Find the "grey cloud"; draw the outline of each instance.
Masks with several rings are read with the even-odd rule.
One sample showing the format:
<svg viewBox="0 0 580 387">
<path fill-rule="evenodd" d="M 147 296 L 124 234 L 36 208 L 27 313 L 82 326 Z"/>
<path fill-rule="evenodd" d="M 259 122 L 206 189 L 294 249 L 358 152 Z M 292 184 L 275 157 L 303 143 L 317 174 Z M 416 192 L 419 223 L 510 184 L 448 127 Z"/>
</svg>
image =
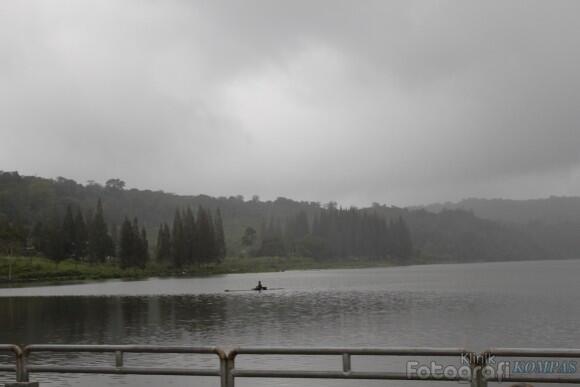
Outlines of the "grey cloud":
<svg viewBox="0 0 580 387">
<path fill-rule="evenodd" d="M 214 1 L 210 2 L 88 1 L 59 1 L 49 4 L 39 1 L 5 2 L 0 5 L 0 169 L 17 169 L 24 173 L 101 180 L 117 175 L 133 186 L 179 192 L 221 195 L 257 193 L 268 199 L 279 195 L 302 199 L 361 204 L 377 201 L 403 205 L 473 196 L 531 197 L 552 194 L 579 194 L 580 136 L 578 132 L 580 91 L 578 74 L 580 25 L 574 20 L 580 8 L 576 1 L 543 2 L 383 1 Z"/>
</svg>

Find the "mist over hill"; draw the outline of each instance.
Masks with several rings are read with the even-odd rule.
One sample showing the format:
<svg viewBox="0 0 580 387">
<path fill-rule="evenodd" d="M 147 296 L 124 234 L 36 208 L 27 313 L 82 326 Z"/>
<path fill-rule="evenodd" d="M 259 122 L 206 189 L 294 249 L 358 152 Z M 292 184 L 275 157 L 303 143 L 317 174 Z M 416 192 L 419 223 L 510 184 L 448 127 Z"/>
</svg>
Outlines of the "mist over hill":
<svg viewBox="0 0 580 387">
<path fill-rule="evenodd" d="M 455 203 L 450 202 L 433 204 L 423 207 L 429 211 L 438 213 L 446 209 L 458 209 L 471 211 L 478 217 L 509 223 L 519 223 L 524 224 L 532 222 L 551 224 L 576 222 L 580 222 L 580 197 L 560 197 L 552 196 L 548 198 L 521 200 L 497 199 L 481 199 L 473 198 L 465 199 Z"/>
<path fill-rule="evenodd" d="M 393 227 L 400 219 L 408 228 L 413 249 L 403 262 L 468 262 L 494 260 L 510 260 L 576 258 L 580 245 L 576 236 L 580 234 L 580 223 L 572 223 L 573 219 L 580 219 L 580 209 L 565 219 L 565 208 L 573 208 L 575 202 L 580 203 L 579 198 L 551 198 L 544 201 L 515 201 L 470 199 L 453 205 L 433 205 L 422 208 L 402 208 L 377 204 L 366 208 L 352 208 L 335 214 L 349 220 L 349 232 L 345 228 L 342 235 L 356 234 L 360 241 L 342 250 L 344 254 L 355 256 L 373 242 L 379 250 L 378 242 L 364 239 L 367 235 L 385 227 Z M 339 211 L 337 204 L 299 201 L 281 197 L 274 200 L 261 201 L 257 196 L 246 200 L 243 196 L 213 197 L 202 195 L 177 195 L 160 191 L 125 189 L 124 182 L 114 178 L 104 184 L 92 183 L 84 185 L 62 177 L 55 179 L 20 175 L 15 172 L 1 172 L 0 177 L 0 223 L 5 230 L 17 226 L 25 239 L 37 222 L 41 222 L 57 214 L 63 216 L 68 206 L 78 207 L 89 218 L 99 198 L 102 202 L 105 220 L 110 229 L 118 229 L 125 218 L 137 217 L 148 233 L 150 249 L 155 250 L 157 231 L 162 223 L 171 223 L 177 209 L 204 207 L 211 212 L 221 210 L 228 256 L 242 256 L 247 253 L 243 240 L 249 229 L 254 230 L 258 239 L 263 239 L 276 230 L 286 233 L 296 219 L 306 218 L 306 230 L 303 236 L 313 232 L 328 215 L 325 210 Z M 289 249 L 280 254 L 300 254 L 300 249 Z M 346 227 L 343 220 L 331 227 Z M 309 246 L 317 243 L 316 239 L 306 240 Z M 549 211 L 551 202 L 555 202 L 555 210 Z M 6 232 L 0 238 L 8 238 Z"/>
<path fill-rule="evenodd" d="M 522 200 L 500 199 L 484 199 L 470 198 L 455 203 L 451 202 L 427 205 L 424 209 L 433 213 L 440 214 L 450 211 L 468 211 L 477 217 L 501 224 L 506 229 L 517 230 L 532 240 L 534 245 L 539 247 L 547 257 L 576 258 L 580 249 L 580 197 L 560 197 L 552 196 L 548 198 Z"/>
</svg>

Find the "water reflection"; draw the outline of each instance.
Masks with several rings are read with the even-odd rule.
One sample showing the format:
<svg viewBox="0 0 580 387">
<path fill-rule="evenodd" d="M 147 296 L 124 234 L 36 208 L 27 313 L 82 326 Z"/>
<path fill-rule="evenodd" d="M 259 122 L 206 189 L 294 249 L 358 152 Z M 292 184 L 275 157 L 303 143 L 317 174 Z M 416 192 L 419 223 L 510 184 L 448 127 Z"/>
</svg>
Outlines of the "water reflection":
<svg viewBox="0 0 580 387">
<path fill-rule="evenodd" d="M 580 301 L 577 297 L 580 285 L 576 279 L 580 269 L 579 262 L 543 263 L 496 264 L 384 269 L 377 270 L 276 273 L 261 276 L 288 289 L 280 292 L 246 293 L 224 293 L 222 288 L 236 288 L 254 282 L 255 275 L 218 277 L 212 286 L 222 290 L 213 292 L 192 292 L 191 283 L 180 280 L 164 282 L 176 288 L 157 295 L 127 296 L 25 296 L 0 298 L 0 343 L 213 345 L 324 346 L 451 346 L 481 350 L 489 346 L 580 347 L 580 339 L 577 335 L 577 323 L 580 319 Z M 217 380 L 208 377 L 204 379 L 132 376 L 127 377 L 34 375 L 45 385 L 66 385 L 101 386 L 121 384 L 136 386 L 159 383 L 178 385 L 218 385 Z M 269 365 L 297 369 L 338 369 L 341 359 L 331 358 L 277 357 L 267 358 L 246 357 L 240 360 L 240 366 L 248 367 Z M 157 355 L 127 355 L 127 365 L 216 367 L 218 362 L 211 356 Z M 113 365 L 113 355 L 55 354 L 34 360 L 56 364 Z M 360 367 L 380 370 L 405 366 L 402 360 L 365 359 L 356 362 Z M 284 381 L 274 385 L 353 385 L 339 382 Z M 271 381 L 240 381 L 238 385 L 273 385 Z M 127 283 L 130 294 L 143 292 L 136 282 Z M 108 294 L 110 288 L 102 287 L 102 293 Z M 147 286 L 152 282 L 142 281 L 141 286 Z M 51 292 L 67 291 L 65 287 Z M 90 284 L 93 290 L 100 285 Z"/>
</svg>

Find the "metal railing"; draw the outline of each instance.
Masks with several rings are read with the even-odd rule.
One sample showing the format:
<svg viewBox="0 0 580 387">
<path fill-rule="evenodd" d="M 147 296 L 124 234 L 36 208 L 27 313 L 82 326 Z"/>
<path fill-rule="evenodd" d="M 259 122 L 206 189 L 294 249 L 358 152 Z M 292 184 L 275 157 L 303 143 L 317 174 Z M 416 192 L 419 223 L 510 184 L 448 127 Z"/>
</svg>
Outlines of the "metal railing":
<svg viewBox="0 0 580 387">
<path fill-rule="evenodd" d="M 486 387 L 488 382 L 527 382 L 580 384 L 580 377 L 517 375 L 487 375 L 483 370 L 492 356 L 504 358 L 557 358 L 580 359 L 580 349 L 513 349 L 507 348 L 491 349 L 479 354 L 459 348 L 322 348 L 272 347 L 241 347 L 228 350 L 216 347 L 119 345 L 30 345 L 22 347 L 17 345 L 0 345 L 0 352 L 11 352 L 14 356 L 14 363 L 7 365 L 0 364 L 0 372 L 14 372 L 18 383 L 23 386 L 28 385 L 31 373 L 138 375 L 219 376 L 222 387 L 234 387 L 236 378 L 353 379 L 377 380 L 469 382 L 472 387 Z M 426 375 L 410 374 L 406 372 L 364 371 L 353 370 L 351 358 L 359 356 L 388 357 L 402 357 L 447 358 L 459 356 L 470 359 L 469 366 L 471 371 L 469 375 Z M 289 356 L 335 356 L 342 361 L 342 368 L 331 370 L 244 369 L 236 367 L 236 359 L 243 355 L 262 356 L 274 355 Z M 126 367 L 123 359 L 126 353 L 143 354 L 212 354 L 217 356 L 219 367 L 205 369 L 168 367 Z M 27 362 L 33 353 L 109 353 L 114 355 L 114 362 L 112 366 L 44 365 L 32 365 Z"/>
<path fill-rule="evenodd" d="M 21 354 L 21 372 L 16 374 L 17 382 L 29 382 L 29 373 L 55 373 L 62 374 L 66 373 L 81 374 L 128 375 L 163 375 L 186 376 L 220 376 L 224 374 L 223 368 L 209 369 L 202 369 L 167 367 L 160 368 L 150 367 L 128 367 L 124 365 L 124 354 L 128 353 L 147 354 L 215 354 L 220 360 L 220 364 L 225 364 L 227 356 L 221 349 L 213 347 L 177 346 L 118 345 L 28 345 L 23 348 L 17 347 Z M 52 352 L 61 353 L 67 352 L 80 353 L 109 353 L 114 354 L 114 366 L 84 366 L 28 365 L 28 359 L 32 353 Z"/>
<path fill-rule="evenodd" d="M 14 372 L 16 376 L 17 381 L 26 380 L 25 363 L 25 359 L 24 354 L 20 346 L 8 344 L 4 345 L 0 343 L 0 352 L 4 352 L 13 353 L 15 360 L 13 365 L 4 365 L 0 364 L 0 371 L 9 372 Z"/>
<path fill-rule="evenodd" d="M 228 354 L 230 373 L 230 382 L 233 383 L 234 378 L 293 378 L 316 379 L 355 379 L 378 380 L 411 380 L 470 381 L 458 376 L 452 377 L 443 376 L 439 377 L 432 375 L 426 378 L 399 372 L 366 372 L 353 370 L 351 366 L 351 357 L 356 356 L 414 356 L 445 357 L 460 356 L 466 353 L 465 349 L 451 348 L 276 348 L 254 347 L 243 347 L 232 350 Z M 342 370 L 309 371 L 301 370 L 249 370 L 235 369 L 235 359 L 240 355 L 291 355 L 314 356 L 329 355 L 340 356 L 342 360 Z"/>
</svg>

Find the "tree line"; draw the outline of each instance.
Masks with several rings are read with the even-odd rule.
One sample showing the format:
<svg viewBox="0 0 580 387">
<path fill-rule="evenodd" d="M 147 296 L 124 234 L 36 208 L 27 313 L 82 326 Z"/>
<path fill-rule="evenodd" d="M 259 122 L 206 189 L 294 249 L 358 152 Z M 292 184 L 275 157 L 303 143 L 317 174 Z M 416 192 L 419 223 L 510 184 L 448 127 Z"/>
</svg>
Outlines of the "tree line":
<svg viewBox="0 0 580 387">
<path fill-rule="evenodd" d="M 120 230 L 118 255 L 120 266 L 123 268 L 135 267 L 144 268 L 149 260 L 149 245 L 146 231 L 144 227 L 140 228 L 137 217 L 131 222 L 126 216 Z"/>
<path fill-rule="evenodd" d="M 155 256 L 154 241 L 159 224 L 172 219 L 176 208 L 185 208 L 189 206 L 195 209 L 200 205 L 214 214 L 217 208 L 221 209 L 228 238 L 228 254 L 234 256 L 254 253 L 260 249 L 262 241 L 261 223 L 269 219 L 279 219 L 280 227 L 283 231 L 287 221 L 302 211 L 306 213 L 311 229 L 321 210 L 332 206 L 315 202 L 297 201 L 282 197 L 272 200 L 261 200 L 257 197 L 249 199 L 239 195 L 225 197 L 212 197 L 205 195 L 179 195 L 143 189 L 127 188 L 125 183 L 118 179 L 110 179 L 102 184 L 92 181 L 84 184 L 62 177 L 51 179 L 34 176 L 24 176 L 17 173 L 0 171 L 0 255 L 33 254 L 28 250 L 30 243 L 30 234 L 38 221 L 48 224 L 56 208 L 61 222 L 69 204 L 75 216 L 77 208 L 81 208 L 88 229 L 95 211 L 95 204 L 100 197 L 105 204 L 106 217 L 116 247 L 119 243 L 116 228 L 120 228 L 127 214 L 131 220 L 136 216 L 149 233 L 149 244 L 152 261 Z M 420 255 L 422 260 L 456 262 L 506 259 L 506 260 L 551 258 L 558 259 L 578 258 L 580 221 L 572 213 L 566 221 L 553 218 L 548 222 L 534 222 L 523 224 L 501 223 L 488 219 L 481 219 L 471 212 L 463 210 L 432 212 L 419 209 L 402 208 L 374 203 L 371 207 L 359 208 L 360 212 L 374 213 L 386 219 L 388 226 L 402 216 L 412 235 L 414 254 Z M 551 200 L 543 204 L 560 213 L 576 202 L 580 202 L 580 198 L 560 198 L 567 203 L 565 208 Z M 254 230 L 253 243 L 250 247 L 242 242 L 247 225 Z M 528 207 L 526 203 L 514 201 L 511 205 Z M 285 247 L 287 254 L 291 254 L 291 247 Z"/>
<path fill-rule="evenodd" d="M 291 255 L 312 257 L 322 259 L 354 257 L 363 257 L 376 259 L 395 258 L 403 259 L 411 257 L 413 253 L 413 246 L 410 232 L 405 221 L 401 217 L 388 221 L 379 215 L 358 210 L 354 208 L 340 210 L 330 205 L 329 209 L 323 209 L 310 220 L 306 212 L 301 212 L 283 221 L 279 219 L 271 219 L 267 224 L 263 224 L 259 233 L 251 227 L 246 228 L 241 241 L 242 245 L 249 249 L 251 254 L 259 256 L 282 256 Z"/>
<path fill-rule="evenodd" d="M 150 260 L 150 251 L 147 232 L 144 226 L 140 226 L 138 219 L 125 217 L 117 234 L 117 226 L 109 227 L 105 220 L 102 203 L 99 198 L 93 215 L 85 217 L 79 207 L 75 212 L 69 204 L 66 209 L 64 217 L 59 217 L 56 213 L 47 221 L 37 221 L 30 234 L 31 248 L 56 262 L 66 259 L 99 263 L 109 260 L 117 263 L 123 268 L 144 268 Z M 225 257 L 226 250 L 222 216 L 219 208 L 214 218 L 209 211 L 200 206 L 195 217 L 190 207 L 183 211 L 176 210 L 172 229 L 165 222 L 160 226 L 155 254 L 158 263 L 171 267 L 180 268 L 190 265 L 203 265 L 222 262 Z M 21 238 L 27 239 L 26 234 L 23 230 Z"/>
<path fill-rule="evenodd" d="M 75 216 L 70 204 L 67 208 L 63 219 L 56 213 L 46 221 L 38 221 L 34 226 L 30 235 L 33 249 L 56 262 L 66 259 L 85 260 L 95 263 L 104 262 L 107 257 L 115 256 L 115 245 L 104 218 L 102 202 L 98 200 L 94 214 L 86 220 L 81 210 L 77 208 Z"/>
<path fill-rule="evenodd" d="M 209 264 L 222 262 L 226 255 L 226 246 L 221 211 L 217 208 L 214 219 L 211 212 L 200 206 L 195 215 L 189 206 L 183 211 L 176 210 L 171 228 L 166 222 L 160 225 L 157 238 L 156 255 L 156 260 L 176 268 L 194 265 L 199 267 Z"/>
</svg>

